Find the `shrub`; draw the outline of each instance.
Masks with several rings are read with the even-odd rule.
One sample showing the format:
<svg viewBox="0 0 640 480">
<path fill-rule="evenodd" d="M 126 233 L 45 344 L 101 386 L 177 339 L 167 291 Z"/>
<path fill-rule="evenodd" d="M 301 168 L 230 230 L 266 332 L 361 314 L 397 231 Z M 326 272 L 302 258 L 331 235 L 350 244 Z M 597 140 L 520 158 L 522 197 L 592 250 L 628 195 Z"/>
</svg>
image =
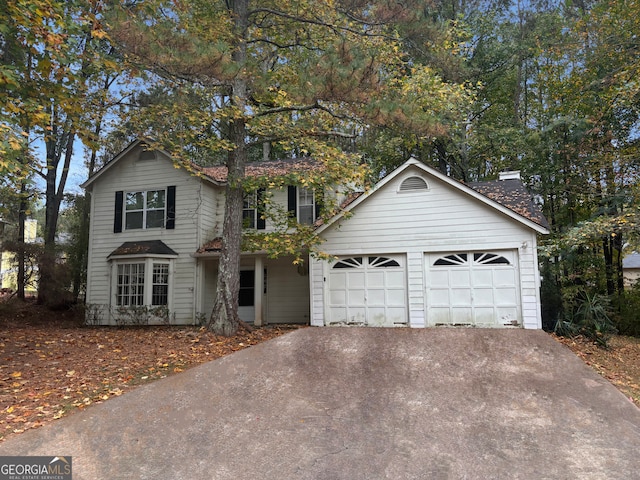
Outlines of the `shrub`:
<svg viewBox="0 0 640 480">
<path fill-rule="evenodd" d="M 611 337 L 617 330 L 611 318 L 611 303 L 609 297 L 598 294 L 591 294 L 585 291 L 581 291 L 574 297 L 571 308 L 565 318 L 558 321 L 556 325 L 555 332 L 560 335 L 567 336 L 581 334 L 593 341 L 602 347 L 607 347 Z"/>
</svg>

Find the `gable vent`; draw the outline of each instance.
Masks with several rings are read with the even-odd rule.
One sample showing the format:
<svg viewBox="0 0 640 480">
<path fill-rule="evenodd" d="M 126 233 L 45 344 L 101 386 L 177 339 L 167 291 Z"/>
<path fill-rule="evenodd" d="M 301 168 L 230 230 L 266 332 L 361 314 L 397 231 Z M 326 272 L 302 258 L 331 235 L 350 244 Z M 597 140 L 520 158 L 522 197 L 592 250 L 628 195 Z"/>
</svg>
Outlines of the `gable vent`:
<svg viewBox="0 0 640 480">
<path fill-rule="evenodd" d="M 138 160 L 142 161 L 147 160 L 155 160 L 157 157 L 156 152 L 152 150 L 142 150 L 138 156 Z"/>
<path fill-rule="evenodd" d="M 425 180 L 420 177 L 413 176 L 404 180 L 400 185 L 399 192 L 422 191 L 428 190 L 428 186 Z"/>
</svg>

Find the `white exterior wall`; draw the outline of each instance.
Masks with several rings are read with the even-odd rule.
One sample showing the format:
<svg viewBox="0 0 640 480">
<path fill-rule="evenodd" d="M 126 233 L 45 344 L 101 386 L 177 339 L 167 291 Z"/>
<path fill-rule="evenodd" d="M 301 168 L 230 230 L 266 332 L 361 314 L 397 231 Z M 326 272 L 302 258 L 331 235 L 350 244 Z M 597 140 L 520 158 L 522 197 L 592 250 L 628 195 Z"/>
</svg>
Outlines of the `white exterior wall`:
<svg viewBox="0 0 640 480">
<path fill-rule="evenodd" d="M 298 272 L 297 266 L 292 264 L 293 258 L 287 257 L 279 259 L 266 259 L 264 265 L 267 270 L 267 281 L 266 310 L 265 321 L 270 324 L 286 323 L 299 324 L 309 324 L 310 308 L 309 280 L 307 271 Z"/>
<path fill-rule="evenodd" d="M 262 262 L 263 268 L 267 270 L 266 294 L 263 293 L 263 321 L 267 324 L 307 324 L 309 320 L 309 279 L 306 273 L 300 274 L 296 265 L 292 265 L 293 257 L 286 257 L 278 259 L 263 258 Z M 208 318 L 211 313 L 215 299 L 218 264 L 217 258 L 201 258 L 200 262 L 204 265 L 205 270 L 202 306 L 200 310 Z M 249 269 L 255 265 L 255 256 L 244 256 L 241 262 L 241 269 Z"/>
<path fill-rule="evenodd" d="M 157 160 L 137 160 L 140 147 L 133 149 L 106 170 L 90 185 L 91 197 L 91 228 L 89 244 L 89 257 L 87 279 L 87 303 L 103 310 L 103 323 L 113 323 L 113 319 L 107 316 L 108 306 L 114 302 L 112 264 L 107 257 L 124 242 L 131 241 L 160 240 L 177 253 L 178 257 L 172 260 L 172 268 L 170 308 L 176 324 L 190 324 L 194 322 L 197 290 L 196 283 L 198 272 L 195 259 L 191 256 L 201 244 L 213 236 L 221 219 L 215 204 L 220 195 L 209 185 L 185 171 L 176 169 L 171 160 L 159 153 Z M 115 192 L 161 189 L 172 185 L 176 185 L 176 212 L 175 229 L 169 230 L 162 228 L 127 230 L 114 234 Z M 131 261 L 137 257 L 131 256 Z"/>
<path fill-rule="evenodd" d="M 409 320 L 411 327 L 425 326 L 425 276 L 424 253 L 436 252 L 518 250 L 523 323 L 525 328 L 541 328 L 540 300 L 535 231 L 417 168 L 412 167 L 406 169 L 352 209 L 353 216 L 346 220 L 342 219 L 321 233 L 326 242 L 320 248 L 331 255 L 406 254 L 407 260 Z M 325 288 L 330 263 L 314 260 L 311 267 L 312 309 L 311 325 L 324 325 Z M 429 187 L 428 191 L 414 191 L 398 193 L 398 187 L 405 178 L 417 175 L 425 179 Z"/>
</svg>

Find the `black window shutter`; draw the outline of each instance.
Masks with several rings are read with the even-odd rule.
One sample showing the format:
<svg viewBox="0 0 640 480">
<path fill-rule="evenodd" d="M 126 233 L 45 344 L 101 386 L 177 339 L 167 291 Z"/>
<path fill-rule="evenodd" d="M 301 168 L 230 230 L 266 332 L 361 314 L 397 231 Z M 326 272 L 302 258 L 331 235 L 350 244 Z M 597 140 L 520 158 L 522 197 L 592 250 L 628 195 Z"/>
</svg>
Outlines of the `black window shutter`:
<svg viewBox="0 0 640 480">
<path fill-rule="evenodd" d="M 264 197 L 266 189 L 264 188 L 258 188 L 256 197 L 257 205 L 257 209 L 256 216 L 257 214 L 256 224 L 256 228 L 263 231 L 266 227 L 266 220 L 264 217 L 265 210 Z"/>
<path fill-rule="evenodd" d="M 118 233 L 122 232 L 123 224 L 123 215 L 124 191 L 116 191 L 115 194 L 114 220 L 114 233 Z"/>
<path fill-rule="evenodd" d="M 166 229 L 175 229 L 175 204 L 176 186 L 168 186 L 167 189 L 167 195 L 166 218 Z"/>
<path fill-rule="evenodd" d="M 296 218 L 297 216 L 297 186 L 288 186 L 288 212 L 291 217 Z"/>
</svg>

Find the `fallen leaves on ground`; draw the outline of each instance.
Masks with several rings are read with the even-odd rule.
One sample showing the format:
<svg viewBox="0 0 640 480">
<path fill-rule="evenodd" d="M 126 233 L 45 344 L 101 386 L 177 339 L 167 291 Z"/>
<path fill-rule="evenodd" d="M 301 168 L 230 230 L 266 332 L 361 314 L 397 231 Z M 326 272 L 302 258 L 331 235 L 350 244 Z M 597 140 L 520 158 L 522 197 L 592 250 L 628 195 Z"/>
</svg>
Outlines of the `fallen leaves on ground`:
<svg viewBox="0 0 640 480">
<path fill-rule="evenodd" d="M 624 395 L 640 407 L 640 338 L 624 336 L 614 336 L 610 339 L 608 348 L 600 348 L 593 342 L 582 336 L 571 337 L 561 337 L 553 335 L 555 339 L 567 346 L 587 364 L 618 388 Z"/>
<path fill-rule="evenodd" d="M 281 327 L 256 328 L 252 333 L 244 331 L 233 337 L 219 337 L 203 328 L 191 327 L 82 327 L 77 319 L 59 319 L 57 314 L 33 306 L 17 312 L 12 310 L 10 319 L 0 311 L 0 439 L 37 427 L 73 412 L 120 395 L 136 386 L 182 371 L 192 366 L 238 351 L 287 332 L 291 328 Z"/>
</svg>

